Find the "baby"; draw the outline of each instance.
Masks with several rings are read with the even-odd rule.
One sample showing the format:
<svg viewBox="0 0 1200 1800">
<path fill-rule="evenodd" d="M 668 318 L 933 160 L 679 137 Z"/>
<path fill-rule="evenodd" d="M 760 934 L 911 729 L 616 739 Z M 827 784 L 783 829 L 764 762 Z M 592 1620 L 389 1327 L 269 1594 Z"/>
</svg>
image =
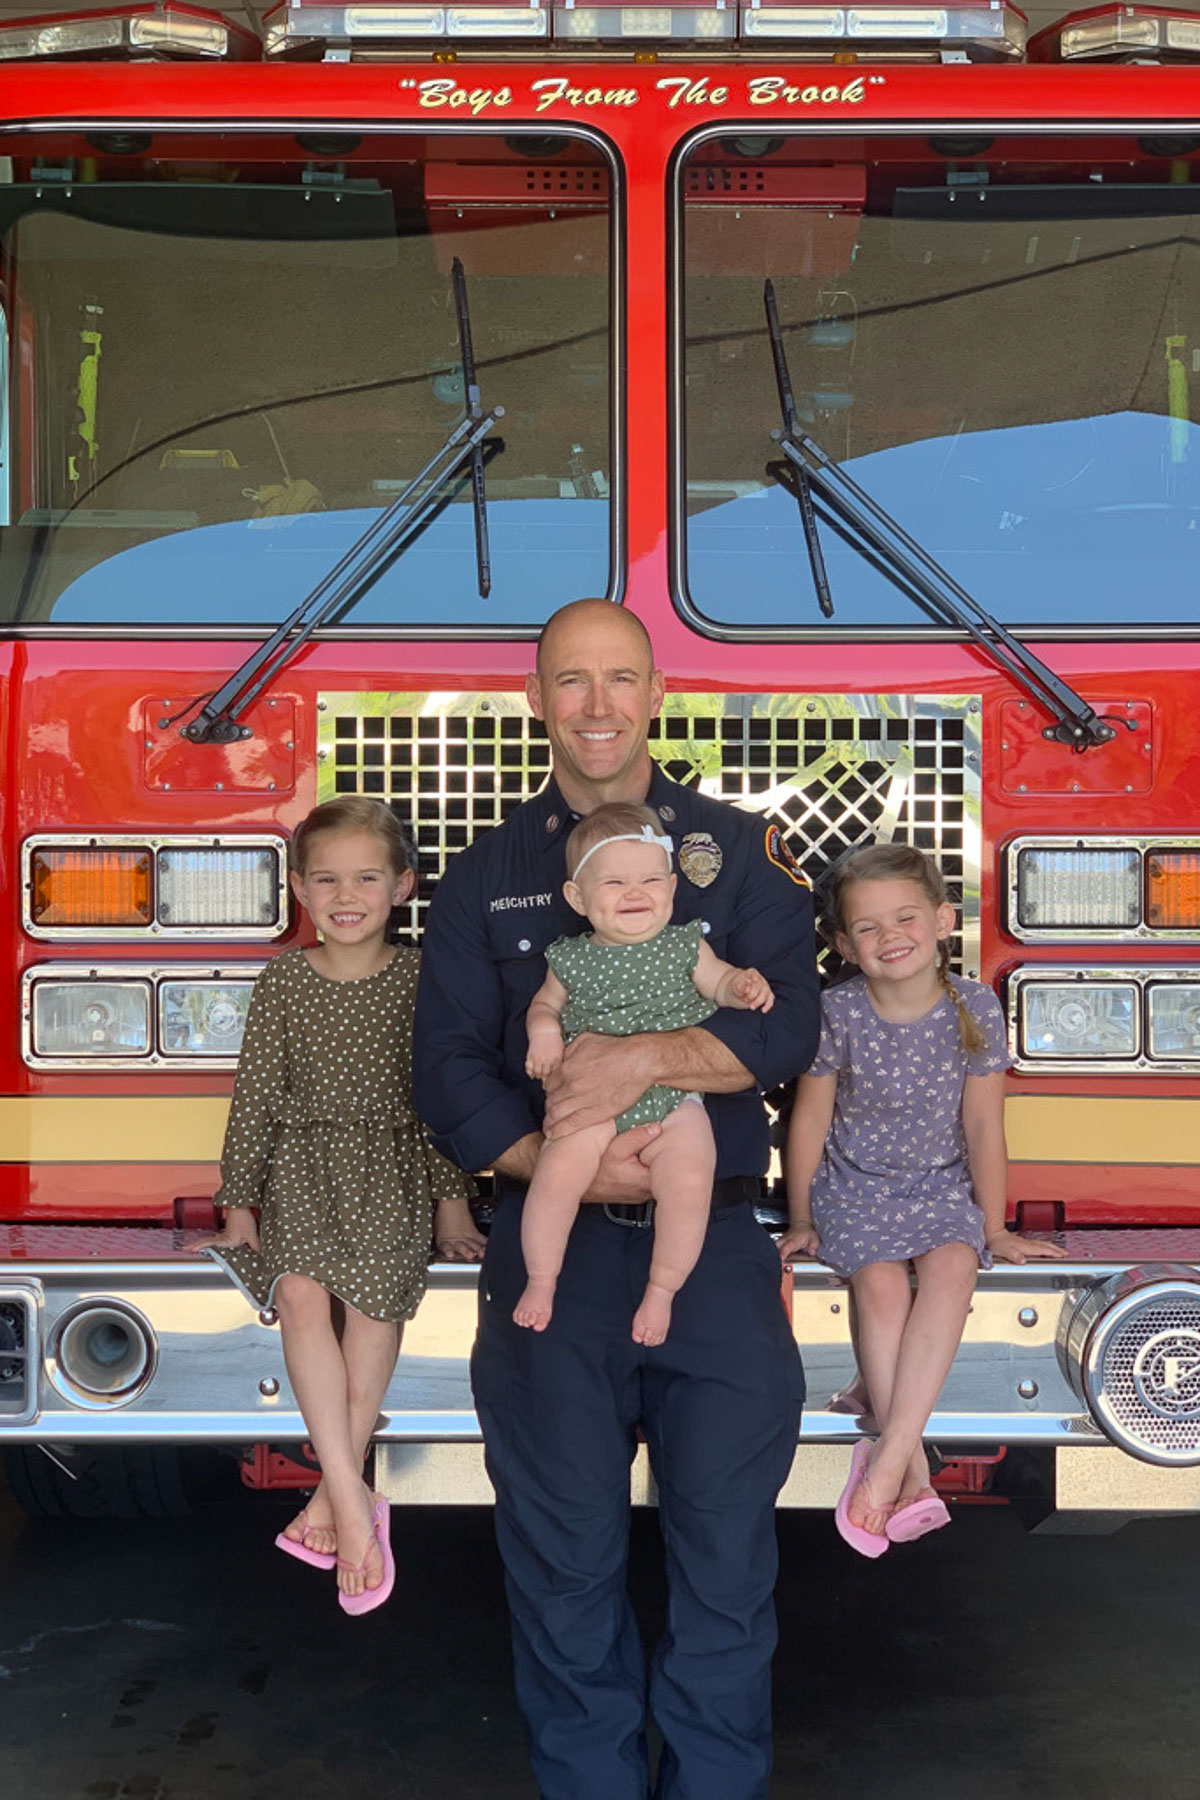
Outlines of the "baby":
<svg viewBox="0 0 1200 1800">
<path fill-rule="evenodd" d="M 585 817 L 568 838 L 566 899 L 590 924 L 592 931 L 556 940 L 547 950 L 548 976 L 528 1008 L 526 1073 L 544 1081 L 561 1062 L 565 1043 L 584 1031 L 620 1036 L 695 1026 L 721 1006 L 768 1011 L 775 1000 L 770 986 L 758 970 L 737 968 L 719 959 L 707 945 L 699 919 L 677 927 L 670 923 L 676 883 L 671 867 L 672 844 L 654 812 L 645 806 L 616 803 L 601 806 Z M 528 1283 L 512 1315 L 518 1324 L 542 1331 L 549 1322 L 565 1248 L 581 1199 L 593 1182 L 606 1149 L 618 1133 L 653 1121 L 663 1130 L 641 1154 L 656 1205 L 654 1246 L 647 1287 L 633 1320 L 633 1340 L 649 1346 L 663 1343 L 669 1329 L 672 1303 L 700 1254 L 709 1218 L 716 1148 L 701 1094 L 656 1085 L 620 1116 L 543 1144 L 526 1199 L 521 1234 Z"/>
</svg>

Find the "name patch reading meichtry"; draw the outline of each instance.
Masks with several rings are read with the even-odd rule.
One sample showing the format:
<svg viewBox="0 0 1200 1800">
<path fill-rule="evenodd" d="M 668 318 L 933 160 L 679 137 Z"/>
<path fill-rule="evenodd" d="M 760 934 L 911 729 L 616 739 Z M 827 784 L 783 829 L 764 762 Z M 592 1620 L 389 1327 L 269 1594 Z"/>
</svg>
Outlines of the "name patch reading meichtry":
<svg viewBox="0 0 1200 1800">
<path fill-rule="evenodd" d="M 550 892 L 525 896 L 506 896 L 495 898 L 490 902 L 489 909 L 492 912 L 536 907 L 553 904 L 554 895 Z"/>
</svg>

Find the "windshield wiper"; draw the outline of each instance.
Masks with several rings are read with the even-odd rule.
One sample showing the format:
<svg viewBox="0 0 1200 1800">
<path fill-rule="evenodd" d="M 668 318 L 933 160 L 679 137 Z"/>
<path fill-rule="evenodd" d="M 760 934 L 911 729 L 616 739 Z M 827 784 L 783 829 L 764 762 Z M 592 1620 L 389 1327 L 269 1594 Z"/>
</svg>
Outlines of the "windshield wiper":
<svg viewBox="0 0 1200 1800">
<path fill-rule="evenodd" d="M 484 473 L 486 435 L 505 412 L 502 405 L 483 411 L 476 376 L 464 273 L 459 258 L 453 259 L 452 276 L 464 385 L 464 416 L 434 454 L 384 512 L 358 538 L 277 629 L 251 653 L 181 731 L 192 742 L 228 743 L 251 737 L 252 729 L 240 721 L 244 712 L 324 622 L 355 603 L 371 587 L 422 524 L 446 502 L 446 486 L 452 476 L 470 458 L 478 587 L 481 598 L 489 594 L 491 581 Z"/>
<path fill-rule="evenodd" d="M 916 604 L 926 604 L 958 626 L 1018 683 L 1055 721 L 1042 735 L 1081 752 L 1114 739 L 1117 731 L 962 587 L 799 426 L 772 283 L 768 277 L 764 287 L 764 303 L 784 423 L 771 433 L 793 472 L 819 604 L 827 617 L 833 613 L 832 600 L 821 554 L 811 493 L 812 487 L 849 542 Z"/>
</svg>

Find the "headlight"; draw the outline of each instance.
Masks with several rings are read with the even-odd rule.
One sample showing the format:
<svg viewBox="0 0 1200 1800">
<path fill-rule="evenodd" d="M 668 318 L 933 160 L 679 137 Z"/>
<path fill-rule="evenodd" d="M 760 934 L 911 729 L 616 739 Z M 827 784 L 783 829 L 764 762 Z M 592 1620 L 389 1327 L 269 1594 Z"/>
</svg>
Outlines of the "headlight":
<svg viewBox="0 0 1200 1800">
<path fill-rule="evenodd" d="M 1200 1074 L 1200 971 L 1193 967 L 1167 965 L 1075 968 L 1037 964 L 1014 971 L 1005 983 L 1011 1049 L 1016 1069 L 1034 1071 L 1127 1072 Z"/>
<path fill-rule="evenodd" d="M 1154 983 L 1149 987 L 1147 999 L 1149 1053 L 1152 1057 L 1167 1059 L 1194 1059 L 1200 1064 L 1200 980 L 1174 984 Z"/>
<path fill-rule="evenodd" d="M 22 852 L 25 899 L 24 927 L 30 936 L 49 939 L 205 936 L 265 940 L 278 936 L 287 924 L 286 851 L 283 839 L 100 837 L 85 842 L 47 835 L 27 839 Z"/>
<path fill-rule="evenodd" d="M 241 964 L 224 970 L 177 964 L 157 967 L 118 963 L 93 971 L 78 963 L 38 964 L 27 970 L 22 979 L 22 1054 L 27 1066 L 48 1069 L 172 1069 L 233 1069 L 239 1053 L 255 980 L 262 964 Z"/>
<path fill-rule="evenodd" d="M 1022 989 L 1021 1042 L 1026 1059 L 1103 1059 L 1130 1060 L 1138 1055 L 1139 1021 L 1138 990 L 1135 983 L 1065 982 L 1030 983 Z"/>
<path fill-rule="evenodd" d="M 159 1048 L 164 1056 L 232 1057 L 239 1053 L 254 982 L 247 980 L 234 982 L 204 981 L 185 982 L 165 981 L 159 986 Z"/>
<path fill-rule="evenodd" d="M 136 1058 L 148 1055 L 150 1048 L 150 982 L 83 981 L 75 982 L 48 980 L 39 982 L 34 991 L 32 1042 L 36 1056 L 48 1058 Z"/>
</svg>

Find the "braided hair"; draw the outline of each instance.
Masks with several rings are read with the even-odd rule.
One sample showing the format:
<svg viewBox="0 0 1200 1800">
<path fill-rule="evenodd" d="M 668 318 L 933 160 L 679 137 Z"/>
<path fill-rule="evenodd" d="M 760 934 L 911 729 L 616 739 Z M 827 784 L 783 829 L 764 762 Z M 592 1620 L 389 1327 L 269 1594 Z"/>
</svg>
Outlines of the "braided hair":
<svg viewBox="0 0 1200 1800">
<path fill-rule="evenodd" d="M 949 902 L 944 876 L 933 859 L 913 846 L 900 843 L 867 845 L 850 851 L 835 863 L 822 884 L 822 929 L 831 940 L 836 934 L 847 935 L 847 903 L 851 888 L 867 881 L 899 880 L 913 883 L 935 909 Z M 968 1054 L 977 1054 L 985 1048 L 984 1036 L 968 1009 L 951 975 L 949 940 L 943 939 L 937 944 L 937 980 L 955 1006 L 961 1043 Z"/>
</svg>

